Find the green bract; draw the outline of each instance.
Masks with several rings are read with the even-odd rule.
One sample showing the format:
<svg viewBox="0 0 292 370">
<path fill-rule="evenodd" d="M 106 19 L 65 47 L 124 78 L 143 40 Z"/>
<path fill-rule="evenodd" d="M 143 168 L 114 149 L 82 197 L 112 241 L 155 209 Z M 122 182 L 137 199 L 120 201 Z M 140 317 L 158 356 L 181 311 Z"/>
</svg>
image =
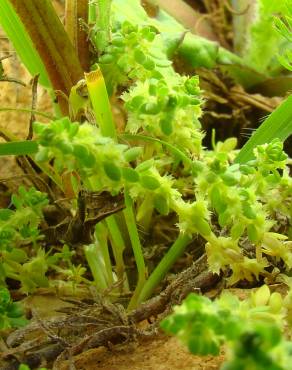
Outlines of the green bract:
<svg viewBox="0 0 292 370">
<path fill-rule="evenodd" d="M 5 329 L 14 328 L 25 326 L 29 321 L 25 319 L 24 312 L 20 304 L 12 301 L 8 289 L 0 287 L 0 331 Z"/>
<path fill-rule="evenodd" d="M 249 300 L 242 301 L 228 293 L 223 294 L 220 298 L 213 302 L 206 297 L 190 294 L 183 304 L 174 308 L 174 313 L 162 321 L 161 326 L 168 333 L 176 335 L 189 349 L 193 354 L 202 355 L 218 355 L 223 344 L 228 345 L 227 360 L 220 369 L 230 369 L 235 370 L 239 369 L 248 370 L 253 369 L 286 370 L 290 369 L 292 342 L 285 341 L 282 336 L 284 311 L 282 296 L 278 293 L 271 293 L 266 285 L 251 294 Z"/>
</svg>

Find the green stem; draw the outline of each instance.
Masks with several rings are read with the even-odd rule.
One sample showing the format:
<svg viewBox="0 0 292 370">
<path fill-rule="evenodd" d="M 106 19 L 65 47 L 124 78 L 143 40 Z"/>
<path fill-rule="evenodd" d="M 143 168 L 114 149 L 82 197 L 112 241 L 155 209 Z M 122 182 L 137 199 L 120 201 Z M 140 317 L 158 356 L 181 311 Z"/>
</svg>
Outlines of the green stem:
<svg viewBox="0 0 292 370">
<path fill-rule="evenodd" d="M 84 250 L 86 258 L 94 279 L 95 284 L 98 290 L 98 291 L 102 291 L 109 287 L 108 286 L 106 279 L 107 273 L 104 258 L 102 251 L 102 247 L 98 241 L 97 240 L 95 244 L 88 245 L 84 247 Z"/>
<path fill-rule="evenodd" d="M 96 11 L 96 5 L 95 1 L 89 0 L 90 2 L 89 1 L 88 17 L 88 21 L 89 25 L 94 24 L 96 21 L 97 16 Z"/>
<path fill-rule="evenodd" d="M 99 0 L 98 3 L 98 16 L 96 22 L 98 32 L 97 37 L 97 44 L 98 50 L 99 52 L 103 52 L 108 43 L 110 36 L 110 18 L 111 4 L 111 0 Z"/>
<path fill-rule="evenodd" d="M 26 31 L 24 26 L 15 11 L 13 7 L 8 0 L 0 0 L 0 21 L 1 27 L 5 32 L 8 37 L 21 60 L 32 76 L 40 74 L 39 82 L 47 88 L 51 87 L 47 73 L 45 67 L 30 38 Z"/>
<path fill-rule="evenodd" d="M 145 232 L 148 232 L 150 225 L 153 213 L 154 206 L 153 205 L 153 194 L 149 193 L 145 195 L 145 197 L 137 212 L 137 220 L 139 224 L 143 228 Z"/>
<path fill-rule="evenodd" d="M 85 31 L 83 26 L 82 28 L 80 23 L 86 24 L 88 19 L 88 0 L 66 0 L 65 15 L 65 27 L 68 35 L 79 58 L 80 63 L 84 71 L 89 71 L 90 64 L 89 55 L 89 46 L 87 33 Z"/>
<path fill-rule="evenodd" d="M 117 140 L 116 128 L 113 119 L 109 100 L 105 83 L 102 73 L 99 67 L 97 69 L 89 73 L 85 74 L 86 81 L 90 98 L 93 108 L 96 119 L 101 131 L 101 135 L 113 138 L 115 140 Z"/>
<path fill-rule="evenodd" d="M 152 294 L 154 290 L 163 279 L 167 273 L 174 264 L 178 259 L 184 252 L 187 246 L 193 238 L 185 234 L 180 234 L 174 244 L 170 248 L 151 274 L 144 285 L 136 301 L 136 304 L 139 304 L 148 299 Z"/>
<path fill-rule="evenodd" d="M 125 191 L 125 199 L 126 209 L 124 210 L 124 214 L 129 234 L 136 263 L 138 272 L 138 280 L 137 285 L 128 307 L 128 310 L 134 309 L 137 305 L 137 300 L 140 293 L 145 283 L 147 273 L 141 245 L 137 228 L 134 214 L 132 206 L 132 201 L 127 191 Z"/>
<path fill-rule="evenodd" d="M 106 228 L 103 223 L 100 222 L 96 224 L 95 230 L 95 234 L 101 248 L 103 259 L 105 265 L 107 280 L 108 285 L 112 285 L 114 281 L 113 277 L 112 266 L 109 253 L 108 246 L 108 233 Z"/>
<path fill-rule="evenodd" d="M 106 218 L 106 222 L 111 238 L 111 242 L 115 260 L 116 264 L 116 271 L 118 280 L 123 281 L 123 279 L 126 279 L 125 286 L 128 286 L 127 277 L 125 273 L 125 266 L 123 258 L 123 253 L 126 247 L 122 235 L 120 231 L 119 226 L 116 220 L 115 215 L 113 215 Z"/>
</svg>

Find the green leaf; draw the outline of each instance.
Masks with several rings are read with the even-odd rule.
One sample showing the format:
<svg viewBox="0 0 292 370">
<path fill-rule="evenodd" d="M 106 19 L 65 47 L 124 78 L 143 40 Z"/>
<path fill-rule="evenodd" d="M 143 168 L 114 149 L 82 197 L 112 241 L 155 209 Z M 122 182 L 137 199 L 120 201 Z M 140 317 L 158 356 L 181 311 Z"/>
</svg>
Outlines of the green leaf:
<svg viewBox="0 0 292 370">
<path fill-rule="evenodd" d="M 38 145 L 36 141 L 16 141 L 18 142 L 14 142 L 0 143 L 0 156 L 15 155 L 30 155 L 36 153 L 38 150 Z"/>
<path fill-rule="evenodd" d="M 235 159 L 235 163 L 245 163 L 254 158 L 253 150 L 256 146 L 271 142 L 273 139 L 278 138 L 282 141 L 285 141 L 292 133 L 292 95 L 290 95 L 260 126 L 244 146 L 240 151 Z"/>
<path fill-rule="evenodd" d="M 0 23 L 5 32 L 12 43 L 17 53 L 24 64 L 29 71 L 32 76 L 40 74 L 40 83 L 46 87 L 50 87 L 50 83 L 44 66 L 34 46 L 23 25 L 18 16 L 11 5 L 8 0 L 0 0 Z"/>
</svg>

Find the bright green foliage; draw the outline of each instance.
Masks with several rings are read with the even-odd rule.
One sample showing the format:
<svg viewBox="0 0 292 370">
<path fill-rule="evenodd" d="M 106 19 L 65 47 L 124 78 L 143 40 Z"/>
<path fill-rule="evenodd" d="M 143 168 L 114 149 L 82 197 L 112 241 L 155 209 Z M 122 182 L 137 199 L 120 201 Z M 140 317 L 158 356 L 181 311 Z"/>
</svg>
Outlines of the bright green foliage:
<svg viewBox="0 0 292 370">
<path fill-rule="evenodd" d="M 159 138 L 197 154 L 201 151 L 202 132 L 199 131 L 200 125 L 198 118 L 201 114 L 200 105 L 201 101 L 199 83 L 198 78 L 194 76 L 190 78 L 184 77 L 174 72 L 171 61 L 167 58 L 167 52 L 160 36 L 155 28 L 151 26 L 139 27 L 126 21 L 121 25 L 117 25 L 112 38 L 112 43 L 106 48 L 105 53 L 100 59 L 101 64 L 108 86 L 112 86 L 111 90 L 118 85 L 127 85 L 130 80 L 135 82 L 128 92 L 122 95 L 128 114 L 128 120 L 125 132 L 142 133 Z"/>
<path fill-rule="evenodd" d="M 286 7 L 283 12 L 282 15 L 283 15 L 283 19 L 279 18 L 274 18 L 275 25 L 279 33 L 288 41 L 288 45 L 286 50 L 285 51 L 284 55 L 279 56 L 279 60 L 282 65 L 287 69 L 291 71 L 292 71 L 292 16 L 292 1 L 290 0 L 286 0 L 285 3 Z"/>
<path fill-rule="evenodd" d="M 100 65 L 105 76 L 110 95 L 118 85 L 126 84 L 129 79 L 143 79 L 150 77 L 155 67 L 155 55 L 149 55 L 149 51 L 156 36 L 157 31 L 154 27 L 146 26 L 139 28 L 126 20 L 122 25 L 116 25 L 113 29 L 111 44 L 107 46 L 104 53 L 99 60 Z M 162 51 L 158 55 L 165 59 Z M 166 65 L 168 66 L 172 63 L 165 60 Z M 140 48 L 136 48 L 138 44 Z"/>
<path fill-rule="evenodd" d="M 253 292 L 248 300 L 241 301 L 229 293 L 223 293 L 221 297 L 214 302 L 205 297 L 192 294 L 181 305 L 174 308 L 174 313 L 162 321 L 161 326 L 168 333 L 176 335 L 189 349 L 193 354 L 202 355 L 218 355 L 223 344 L 228 345 L 227 362 L 220 368 L 226 370 L 289 370 L 292 358 L 291 353 L 292 343 L 284 340 L 281 332 L 284 326 L 284 316 L 285 312 L 281 295 L 277 293 L 271 294 L 267 286 L 263 286 L 255 292 Z"/>
<path fill-rule="evenodd" d="M 8 0 L 1 0 L 0 5 L 0 22 L 1 26 L 4 30 L 12 43 L 18 55 L 21 59 L 32 76 L 40 74 L 40 80 L 41 84 L 48 88 L 50 87 L 50 83 L 43 63 L 34 47 L 32 42 L 17 14 Z"/>
<path fill-rule="evenodd" d="M 132 198 L 142 202 L 137 214 L 137 220 L 142 220 L 154 208 L 163 215 L 173 211 L 177 213 L 179 231 L 190 235 L 198 233 L 207 241 L 206 248 L 210 269 L 215 272 L 231 268 L 233 273 L 229 279 L 231 285 L 242 279 L 252 280 L 262 274 L 269 263 L 264 255 L 270 255 L 283 260 L 288 270 L 292 267 L 292 261 L 290 256 L 291 244 L 282 234 L 275 233 L 284 217 L 291 223 L 291 192 L 292 186 L 287 165 L 287 155 L 283 153 L 283 144 L 276 139 L 269 144 L 258 146 L 254 151 L 255 159 L 242 165 L 229 163 L 229 155 L 224 150 L 224 143 L 214 152 L 202 151 L 200 160 L 195 162 L 200 164 L 200 171 L 192 175 L 191 167 L 186 172 L 185 177 L 175 180 L 168 171 L 169 163 L 163 155 L 144 161 L 139 157 L 142 150 L 115 143 L 109 138 L 101 137 L 97 128 L 87 124 L 80 126 L 65 119 L 61 121 L 52 122 L 50 127 L 37 123 L 36 129 L 40 146 L 40 150 L 36 158 L 53 159 L 57 170 L 61 172 L 66 169 L 78 171 L 84 184 L 90 184 L 91 189 L 98 190 L 103 189 L 113 192 L 121 191 L 126 185 Z M 195 200 L 187 203 L 183 198 L 185 184 L 193 187 Z M 256 252 L 256 258 L 247 257 L 243 251 L 247 238 Z M 220 229 L 219 234 L 215 233 L 210 217 L 212 211 L 217 216 Z M 136 158 L 137 168 L 130 167 L 127 160 Z"/>
<path fill-rule="evenodd" d="M 22 292 L 31 292 L 38 286 L 48 286 L 48 280 L 45 275 L 48 268 L 45 252 L 37 247 L 37 241 L 41 238 L 38 227 L 43 217 L 42 213 L 42 209 L 48 202 L 46 194 L 41 193 L 32 188 L 28 190 L 20 186 L 18 195 L 13 195 L 11 201 L 15 208 L 15 211 L 8 209 L 0 209 L 0 257 L 1 285 L 5 284 L 5 279 L 9 277 L 20 281 Z M 25 245 L 33 244 L 35 252 L 30 256 L 25 247 Z"/>
<path fill-rule="evenodd" d="M 12 301 L 10 294 L 8 289 L 0 287 L 0 331 L 6 329 L 12 328 L 16 328 L 24 326 L 28 323 L 24 316 L 24 312 L 20 304 Z"/>
<path fill-rule="evenodd" d="M 98 190 L 105 189 L 116 192 L 120 190 L 125 180 L 122 175 L 127 177 L 127 173 L 120 170 L 129 166 L 126 159 L 128 146 L 115 143 L 113 139 L 101 135 L 99 129 L 92 125 L 86 123 L 81 126 L 76 122 L 72 124 L 67 117 L 47 125 L 40 123 L 34 124 L 35 131 L 38 136 L 38 140 L 40 145 L 40 149 L 36 156 L 36 160 L 41 161 L 47 161 L 53 158 L 55 159 L 54 164 L 56 170 L 60 172 L 65 169 L 69 170 L 77 170 L 84 182 L 90 184 L 91 190 Z"/>
<path fill-rule="evenodd" d="M 39 224 L 42 218 L 42 209 L 48 202 L 46 195 L 37 191 L 33 188 L 30 188 L 28 192 L 24 187 L 19 187 L 19 195 L 13 195 L 11 200 L 16 209 L 15 211 L 8 209 L 0 209 L 0 233 L 1 237 L 0 242 L 0 251 L 11 251 L 12 246 L 20 242 L 36 244 L 37 241 L 40 236 L 38 229 Z"/>
<path fill-rule="evenodd" d="M 6 209 L 0 209 L 0 287 L 4 287 L 6 278 L 10 278 L 19 281 L 21 286 L 20 290 L 25 293 L 30 293 L 35 291 L 39 287 L 48 287 L 55 284 L 71 285 L 74 291 L 75 286 L 82 282 L 89 283 L 83 276 L 86 272 L 86 268 L 80 265 L 76 266 L 70 261 L 74 253 L 70 251 L 68 246 L 64 245 L 61 251 L 51 254 L 40 247 L 39 243 L 43 237 L 40 233 L 39 227 L 43 219 L 42 208 L 48 204 L 47 195 L 38 191 L 33 188 L 27 190 L 23 187 L 19 187 L 19 194 L 12 196 L 11 202 L 16 210 Z M 58 281 L 49 281 L 47 274 L 49 268 L 54 269 L 63 278 L 64 282 Z"/>
<path fill-rule="evenodd" d="M 278 62 L 276 56 L 279 51 L 281 45 L 283 45 L 283 37 L 276 30 L 273 23 L 274 15 L 285 10 L 285 1 L 271 0 L 256 0 L 256 11 L 254 17 L 254 21 L 251 25 L 249 31 L 249 36 L 246 49 L 244 55 L 244 59 L 249 65 L 257 70 L 261 73 L 273 74 L 273 70 L 279 68 Z"/>
<path fill-rule="evenodd" d="M 291 112 L 292 94 L 287 99 L 283 101 L 281 105 L 274 110 L 270 116 L 266 119 L 251 137 L 240 151 L 235 159 L 235 162 L 242 164 L 252 159 L 254 156 L 253 152 L 256 146 L 271 142 L 272 141 L 277 138 L 284 142 L 292 133 L 292 110 Z"/>
</svg>

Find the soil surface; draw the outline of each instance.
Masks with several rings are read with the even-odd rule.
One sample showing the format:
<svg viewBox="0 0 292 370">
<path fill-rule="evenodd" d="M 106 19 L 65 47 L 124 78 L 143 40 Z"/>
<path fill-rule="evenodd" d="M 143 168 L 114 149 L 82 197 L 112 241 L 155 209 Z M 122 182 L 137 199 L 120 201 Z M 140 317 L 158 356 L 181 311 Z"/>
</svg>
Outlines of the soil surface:
<svg viewBox="0 0 292 370">
<path fill-rule="evenodd" d="M 75 358 L 75 365 L 78 370 L 93 370 L 97 369 L 104 370 L 212 370 L 219 369 L 224 357 L 222 356 L 215 358 L 208 356 L 203 359 L 200 357 L 191 355 L 185 348 L 181 346 L 175 338 L 171 338 L 161 335 L 154 339 L 148 340 L 138 344 L 134 344 L 127 346 L 127 348 L 108 350 L 103 347 L 85 352 Z M 69 366 L 67 362 L 59 370 L 69 370 Z"/>
</svg>

